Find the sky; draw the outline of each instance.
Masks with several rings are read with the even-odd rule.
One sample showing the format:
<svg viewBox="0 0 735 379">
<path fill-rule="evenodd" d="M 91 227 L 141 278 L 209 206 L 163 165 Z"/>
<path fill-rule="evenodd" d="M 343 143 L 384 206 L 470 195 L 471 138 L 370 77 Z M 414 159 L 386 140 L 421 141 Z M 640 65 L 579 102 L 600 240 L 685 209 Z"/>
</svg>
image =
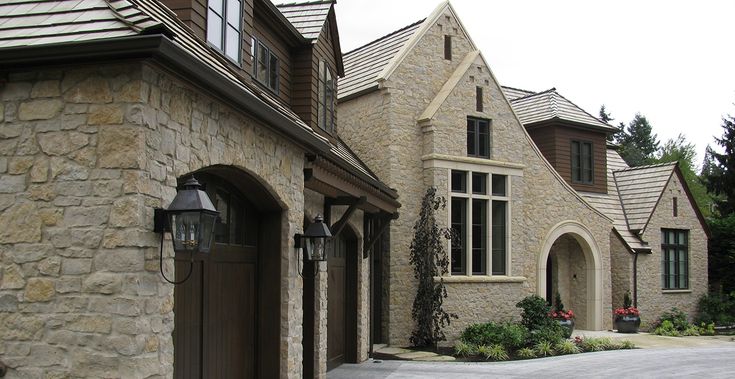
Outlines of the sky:
<svg viewBox="0 0 735 379">
<path fill-rule="evenodd" d="M 578 0 L 450 0 L 468 33 L 485 58 L 500 84 L 528 90 L 541 91 L 554 87 L 564 96 L 594 116 L 598 116 L 602 103 L 614 118 L 613 125 L 623 122 L 627 124 L 638 111 L 648 119 L 662 144 L 680 133 L 696 145 L 697 156 L 696 164 L 700 166 L 707 143 L 715 147 L 714 138 L 722 135 L 722 116 L 735 113 L 735 29 L 732 25 L 735 4 L 733 0 L 668 1 L 650 0 L 610 0 L 606 1 Z M 336 11 L 342 51 L 347 52 L 427 16 L 440 4 L 440 0 L 337 0 Z"/>
</svg>

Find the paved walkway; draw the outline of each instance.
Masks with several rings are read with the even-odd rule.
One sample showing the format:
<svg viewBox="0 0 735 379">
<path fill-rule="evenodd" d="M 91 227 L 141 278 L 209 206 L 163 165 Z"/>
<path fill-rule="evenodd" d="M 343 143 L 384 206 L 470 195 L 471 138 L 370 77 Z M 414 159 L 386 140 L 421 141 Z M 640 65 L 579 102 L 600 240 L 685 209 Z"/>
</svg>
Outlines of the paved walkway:
<svg viewBox="0 0 735 379">
<path fill-rule="evenodd" d="M 627 334 L 608 331 L 588 331 L 580 330 L 574 332 L 572 336 L 595 337 L 607 337 L 613 339 L 629 340 L 634 343 L 637 348 L 646 349 L 686 348 L 701 347 L 730 347 L 735 348 L 735 337 L 731 336 L 710 336 L 688 337 L 671 337 L 652 335 L 648 333 Z M 384 360 L 422 361 L 445 362 L 455 361 L 455 357 L 448 355 L 443 355 L 428 351 L 413 350 L 405 348 L 393 347 L 388 346 L 379 348 L 375 352 L 376 359 Z"/>
</svg>

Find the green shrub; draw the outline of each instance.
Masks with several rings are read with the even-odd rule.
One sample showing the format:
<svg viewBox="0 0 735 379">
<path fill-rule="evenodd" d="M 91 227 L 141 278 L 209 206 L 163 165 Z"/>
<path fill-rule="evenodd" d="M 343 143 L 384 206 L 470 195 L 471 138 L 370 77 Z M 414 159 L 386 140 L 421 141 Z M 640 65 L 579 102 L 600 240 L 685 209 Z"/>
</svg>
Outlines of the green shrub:
<svg viewBox="0 0 735 379">
<path fill-rule="evenodd" d="M 523 326 L 517 324 L 507 323 L 491 323 L 475 324 L 471 325 L 464 330 L 460 336 L 460 340 L 465 343 L 479 346 L 484 345 L 489 346 L 495 344 L 499 344 L 507 350 L 514 350 L 523 346 L 526 341 L 528 332 Z"/>
<path fill-rule="evenodd" d="M 575 342 L 583 352 L 593 352 L 602 351 L 606 349 L 606 345 L 610 343 L 609 339 L 603 338 L 588 338 L 582 338 L 575 341 Z"/>
<path fill-rule="evenodd" d="M 663 314 L 659 317 L 659 321 L 662 325 L 664 321 L 670 321 L 675 329 L 679 331 L 685 331 L 689 326 L 686 313 L 685 313 L 677 308 L 672 308 L 670 311 L 662 313 Z"/>
<path fill-rule="evenodd" d="M 623 340 L 621 343 L 621 349 L 633 349 L 635 348 L 635 344 L 632 341 L 628 340 Z"/>
<path fill-rule="evenodd" d="M 567 340 L 566 340 L 559 343 L 554 346 L 555 351 L 560 354 L 576 354 L 581 352 L 581 350 L 574 342 Z"/>
<path fill-rule="evenodd" d="M 672 321 L 668 320 L 663 320 L 661 325 L 655 328 L 653 334 L 657 335 L 678 337 L 681 336 L 681 331 L 677 330 Z"/>
<path fill-rule="evenodd" d="M 700 328 L 695 325 L 689 325 L 681 334 L 684 336 L 700 336 Z"/>
<path fill-rule="evenodd" d="M 557 323 L 549 317 L 550 308 L 544 299 L 537 295 L 530 295 L 525 298 L 516 304 L 516 307 L 521 308 L 522 325 L 526 327 L 529 331 L 537 330 L 555 323 Z"/>
<path fill-rule="evenodd" d="M 536 358 L 536 354 L 534 350 L 530 348 L 526 347 L 518 350 L 516 353 L 517 356 L 522 359 L 529 359 Z"/>
<path fill-rule="evenodd" d="M 550 325 L 545 326 L 539 329 L 531 331 L 529 334 L 529 345 L 534 346 L 540 342 L 548 342 L 553 345 L 560 343 L 564 340 L 564 331 L 560 325 L 556 321 Z"/>
<path fill-rule="evenodd" d="M 706 323 L 702 322 L 699 328 L 699 333 L 702 335 L 711 336 L 715 335 L 715 323 L 710 323 L 704 324 Z"/>
<path fill-rule="evenodd" d="M 479 346 L 478 351 L 484 358 L 489 360 L 500 361 L 508 360 L 509 356 L 505 348 L 498 344 L 494 344 L 489 346 Z"/>
<path fill-rule="evenodd" d="M 735 324 L 735 294 L 710 293 L 702 296 L 698 303 L 698 311 L 697 322 L 707 324 L 712 323 L 723 326 Z"/>
<path fill-rule="evenodd" d="M 554 354 L 553 344 L 547 341 L 542 341 L 537 343 L 534 347 L 535 352 L 537 356 L 543 357 L 555 355 Z"/>
<path fill-rule="evenodd" d="M 477 346 L 460 341 L 458 341 L 454 347 L 454 356 L 467 357 L 477 355 L 478 351 Z"/>
</svg>

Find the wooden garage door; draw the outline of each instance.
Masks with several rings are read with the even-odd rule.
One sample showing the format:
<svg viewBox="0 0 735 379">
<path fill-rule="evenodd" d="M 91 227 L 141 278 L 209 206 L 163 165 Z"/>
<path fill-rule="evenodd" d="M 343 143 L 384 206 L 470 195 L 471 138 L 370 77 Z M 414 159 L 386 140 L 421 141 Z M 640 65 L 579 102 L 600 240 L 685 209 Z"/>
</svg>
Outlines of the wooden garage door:
<svg viewBox="0 0 735 379">
<path fill-rule="evenodd" d="M 206 190 L 220 214 L 215 233 L 215 245 L 210 254 L 194 254 L 194 271 L 188 281 L 175 287 L 175 314 L 174 343 L 175 351 L 174 374 L 175 378 L 251 378 L 256 376 L 256 347 L 257 281 L 257 228 L 260 218 L 252 206 L 237 190 L 216 178 L 203 175 L 198 179 L 206 185 Z M 175 259 L 177 281 L 187 274 L 191 257 L 187 254 L 178 254 Z"/>
<path fill-rule="evenodd" d="M 357 242 L 354 233 L 345 228 L 342 233 L 332 241 L 333 247 L 328 254 L 328 278 L 327 347 L 327 369 L 330 370 L 346 362 L 354 363 L 356 359 L 356 343 L 357 285 L 356 281 L 357 269 Z"/>
</svg>

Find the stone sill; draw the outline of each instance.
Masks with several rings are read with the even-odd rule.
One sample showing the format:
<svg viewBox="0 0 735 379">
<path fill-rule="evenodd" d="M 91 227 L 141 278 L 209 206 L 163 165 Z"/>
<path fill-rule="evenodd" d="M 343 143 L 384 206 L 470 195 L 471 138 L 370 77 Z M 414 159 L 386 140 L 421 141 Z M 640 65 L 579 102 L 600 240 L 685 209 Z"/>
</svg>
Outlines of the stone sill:
<svg viewBox="0 0 735 379">
<path fill-rule="evenodd" d="M 457 275 L 455 276 L 433 277 L 435 281 L 440 281 L 438 280 L 443 279 L 444 283 L 521 283 L 527 281 L 527 278 L 522 276 L 484 276 L 482 275 L 472 276 Z"/>
<path fill-rule="evenodd" d="M 665 294 L 671 294 L 688 293 L 692 293 L 692 290 L 690 289 L 680 289 L 678 290 L 662 290 L 662 293 Z"/>
</svg>

